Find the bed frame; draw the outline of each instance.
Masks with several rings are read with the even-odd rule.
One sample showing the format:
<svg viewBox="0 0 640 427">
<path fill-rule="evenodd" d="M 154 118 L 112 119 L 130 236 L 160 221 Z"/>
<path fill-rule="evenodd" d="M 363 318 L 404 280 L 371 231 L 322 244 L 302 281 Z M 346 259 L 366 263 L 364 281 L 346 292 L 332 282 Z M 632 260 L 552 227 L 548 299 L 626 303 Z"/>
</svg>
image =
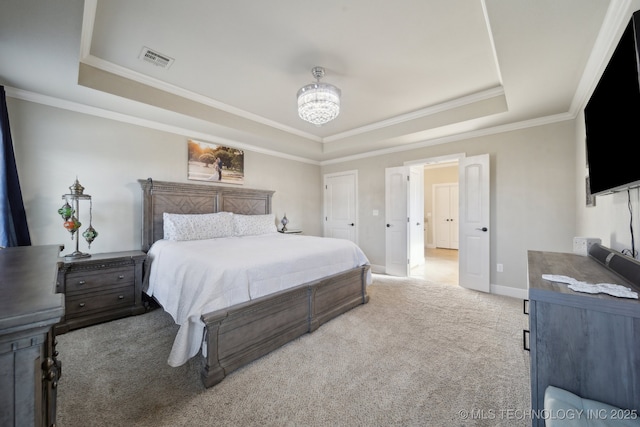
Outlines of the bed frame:
<svg viewBox="0 0 640 427">
<path fill-rule="evenodd" d="M 205 324 L 206 357 L 200 353 L 203 363 L 201 377 L 205 387 L 210 387 L 220 382 L 231 372 L 299 337 L 315 330 L 324 323 L 357 306 L 368 302 L 369 298 L 366 291 L 366 278 L 369 266 L 363 266 L 231 307 L 204 314 L 201 318 Z M 270 214 L 273 191 L 248 189 L 241 187 L 156 181 L 149 179 L 139 181 L 143 191 L 142 249 L 146 252 L 155 241 L 163 238 L 163 213 L 198 214 L 224 211 L 242 214 Z"/>
</svg>

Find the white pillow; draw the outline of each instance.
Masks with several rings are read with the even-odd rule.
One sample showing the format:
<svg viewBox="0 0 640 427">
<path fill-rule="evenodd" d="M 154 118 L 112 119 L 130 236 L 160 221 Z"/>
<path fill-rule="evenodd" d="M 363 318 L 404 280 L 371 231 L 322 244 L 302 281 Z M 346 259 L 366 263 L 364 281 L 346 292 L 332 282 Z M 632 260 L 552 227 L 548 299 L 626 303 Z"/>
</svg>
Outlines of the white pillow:
<svg viewBox="0 0 640 427">
<path fill-rule="evenodd" d="M 234 235 L 233 216 L 232 212 L 218 212 L 220 213 L 202 214 L 177 214 L 163 213 L 163 223 L 164 239 L 181 241 L 188 240 L 198 240 L 225 237 L 229 237 Z"/>
<path fill-rule="evenodd" d="M 233 218 L 235 233 L 236 236 L 258 235 L 277 232 L 277 228 L 275 224 L 275 214 L 255 215 L 246 215 L 234 214 Z"/>
</svg>

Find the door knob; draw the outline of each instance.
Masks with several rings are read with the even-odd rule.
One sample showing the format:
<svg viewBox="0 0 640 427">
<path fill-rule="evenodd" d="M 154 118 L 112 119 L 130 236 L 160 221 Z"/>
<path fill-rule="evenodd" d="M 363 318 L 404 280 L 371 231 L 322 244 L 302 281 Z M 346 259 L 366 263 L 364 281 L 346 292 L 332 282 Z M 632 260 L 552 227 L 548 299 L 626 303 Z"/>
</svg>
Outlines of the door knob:
<svg viewBox="0 0 640 427">
<path fill-rule="evenodd" d="M 354 226 L 356 224 L 353 223 L 351 223 L 347 225 L 351 226 Z"/>
<path fill-rule="evenodd" d="M 391 227 L 391 224 L 386 224 L 386 227 Z"/>
<path fill-rule="evenodd" d="M 479 230 L 484 232 L 488 231 L 487 227 L 483 227 L 481 228 L 476 228 L 476 230 Z"/>
</svg>

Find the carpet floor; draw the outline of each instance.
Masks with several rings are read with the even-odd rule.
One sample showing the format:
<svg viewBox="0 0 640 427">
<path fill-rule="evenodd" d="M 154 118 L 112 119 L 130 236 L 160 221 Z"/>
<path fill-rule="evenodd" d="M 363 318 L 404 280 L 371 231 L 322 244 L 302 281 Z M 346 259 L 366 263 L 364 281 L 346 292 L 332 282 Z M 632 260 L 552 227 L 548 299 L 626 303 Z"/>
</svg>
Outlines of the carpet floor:
<svg viewBox="0 0 640 427">
<path fill-rule="evenodd" d="M 170 316 L 160 310 L 73 331 L 58 337 L 59 358 L 62 362 L 62 376 L 58 388 L 57 427 L 96 426 L 491 426 L 528 426 L 530 406 L 529 355 L 522 347 L 522 329 L 529 329 L 527 316 L 522 314 L 522 300 L 476 292 L 454 286 L 427 282 L 417 278 L 397 278 L 375 274 L 373 284 L 368 287 L 370 302 L 354 309 L 227 376 L 220 384 L 208 389 L 202 386 L 199 375 L 199 361 L 193 360 L 176 369 L 165 363 L 177 329 Z"/>
</svg>

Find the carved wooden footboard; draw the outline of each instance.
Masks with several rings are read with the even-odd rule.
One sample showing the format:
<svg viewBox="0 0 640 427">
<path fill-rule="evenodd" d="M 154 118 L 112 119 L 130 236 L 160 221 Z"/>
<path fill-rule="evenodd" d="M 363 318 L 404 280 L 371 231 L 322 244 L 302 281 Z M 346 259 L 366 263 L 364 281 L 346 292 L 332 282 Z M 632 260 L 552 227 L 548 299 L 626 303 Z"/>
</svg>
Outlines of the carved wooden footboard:
<svg viewBox="0 0 640 427">
<path fill-rule="evenodd" d="M 206 388 L 215 385 L 231 372 L 306 333 L 314 331 L 324 323 L 357 306 L 369 302 L 366 287 L 369 265 L 359 267 L 286 290 L 227 308 L 204 314 L 201 318 L 205 324 L 206 355 L 201 377 Z M 155 241 L 162 238 L 162 212 L 187 214 L 192 213 L 210 213 L 225 211 L 243 214 L 262 214 L 271 213 L 271 191 L 209 185 L 162 182 L 149 180 L 139 180 L 143 190 L 143 250 L 148 250 Z"/>
<path fill-rule="evenodd" d="M 324 323 L 349 310 L 368 301 L 366 290 L 366 277 L 369 266 L 363 266 L 345 272 L 232 307 L 203 315 L 202 319 L 206 326 L 205 338 L 207 345 L 207 354 L 202 372 L 202 381 L 207 388 L 220 382 L 226 375 L 244 365 L 263 356 L 302 335 L 315 330 Z"/>
</svg>

